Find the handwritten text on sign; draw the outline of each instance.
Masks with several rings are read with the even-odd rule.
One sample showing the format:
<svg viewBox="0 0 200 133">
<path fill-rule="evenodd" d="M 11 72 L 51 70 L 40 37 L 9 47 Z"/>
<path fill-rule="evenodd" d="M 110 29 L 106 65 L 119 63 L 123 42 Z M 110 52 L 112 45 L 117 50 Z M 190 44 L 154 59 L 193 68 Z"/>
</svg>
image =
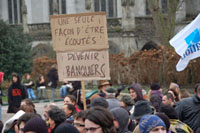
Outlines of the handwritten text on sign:
<svg viewBox="0 0 200 133">
<path fill-rule="evenodd" d="M 108 51 L 106 50 L 102 51 L 93 51 L 75 52 L 57 53 L 58 70 L 59 76 L 59 80 L 62 81 L 65 79 L 72 81 L 73 80 L 103 80 L 110 79 L 109 74 L 110 76 L 109 70 Z"/>
<path fill-rule="evenodd" d="M 97 13 L 89 13 L 79 14 L 63 15 L 51 16 L 51 28 L 52 32 L 53 46 L 55 51 L 78 51 L 93 50 L 108 49 L 107 27 L 106 24 L 106 17 L 105 13 L 101 12 Z"/>
</svg>

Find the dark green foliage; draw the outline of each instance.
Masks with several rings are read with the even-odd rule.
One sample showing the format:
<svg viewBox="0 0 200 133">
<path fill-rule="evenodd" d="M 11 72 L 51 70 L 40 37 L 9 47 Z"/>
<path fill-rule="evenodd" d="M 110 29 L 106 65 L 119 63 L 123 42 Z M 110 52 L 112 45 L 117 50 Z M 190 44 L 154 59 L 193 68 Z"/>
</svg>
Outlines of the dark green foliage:
<svg viewBox="0 0 200 133">
<path fill-rule="evenodd" d="M 29 36 L 24 34 L 22 26 L 12 26 L 8 25 L 2 21 L 0 21 L 0 71 L 3 71 L 5 74 L 5 78 L 9 78 L 13 72 L 19 73 L 21 75 L 28 72 L 31 72 L 32 59 L 31 56 L 31 49 L 30 38 Z"/>
</svg>

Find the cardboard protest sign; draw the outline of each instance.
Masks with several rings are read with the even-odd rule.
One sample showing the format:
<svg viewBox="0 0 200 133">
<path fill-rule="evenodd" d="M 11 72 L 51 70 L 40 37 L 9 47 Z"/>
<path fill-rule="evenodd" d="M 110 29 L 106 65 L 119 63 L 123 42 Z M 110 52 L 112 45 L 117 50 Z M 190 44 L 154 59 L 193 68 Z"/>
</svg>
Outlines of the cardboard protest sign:
<svg viewBox="0 0 200 133">
<path fill-rule="evenodd" d="M 108 80 L 110 79 L 109 64 L 109 57 L 108 50 L 105 50 L 101 51 L 90 51 L 72 52 L 68 52 L 60 53 L 62 52 L 57 52 L 57 58 L 58 70 L 59 80 L 62 81 L 65 79 L 70 80 L 68 81 L 81 80 Z"/>
<path fill-rule="evenodd" d="M 95 50 L 99 50 L 108 49 L 109 47 L 108 43 L 106 17 L 106 13 L 102 12 L 94 13 L 89 13 L 62 15 L 55 15 L 51 16 L 51 28 L 53 44 L 53 47 L 55 51 L 65 52 L 68 51 L 78 51 Z"/>
</svg>

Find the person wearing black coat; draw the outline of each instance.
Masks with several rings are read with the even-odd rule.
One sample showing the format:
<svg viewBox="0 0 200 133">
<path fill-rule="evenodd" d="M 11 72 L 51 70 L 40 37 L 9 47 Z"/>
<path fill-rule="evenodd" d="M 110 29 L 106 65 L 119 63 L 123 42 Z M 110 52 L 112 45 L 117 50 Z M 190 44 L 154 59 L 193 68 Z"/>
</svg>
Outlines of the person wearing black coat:
<svg viewBox="0 0 200 133">
<path fill-rule="evenodd" d="M 27 97 L 27 94 L 24 86 L 21 84 L 19 76 L 15 73 L 12 76 L 12 83 L 8 90 L 8 104 L 9 104 L 8 108 L 7 113 L 16 113 L 19 109 L 21 102 L 21 101 Z"/>
<path fill-rule="evenodd" d="M 177 111 L 179 119 L 184 123 L 185 123 L 191 127 L 195 133 L 199 132 L 200 130 L 200 84 L 196 84 L 194 88 L 194 90 L 195 94 L 191 97 L 182 99 L 182 100 L 177 103 L 176 104 L 175 110 Z"/>
<path fill-rule="evenodd" d="M 57 86 L 58 77 L 56 67 L 54 64 L 48 73 L 48 81 L 49 79 L 48 85 L 52 90 L 52 98 L 53 100 L 56 96 L 55 90 Z"/>
</svg>

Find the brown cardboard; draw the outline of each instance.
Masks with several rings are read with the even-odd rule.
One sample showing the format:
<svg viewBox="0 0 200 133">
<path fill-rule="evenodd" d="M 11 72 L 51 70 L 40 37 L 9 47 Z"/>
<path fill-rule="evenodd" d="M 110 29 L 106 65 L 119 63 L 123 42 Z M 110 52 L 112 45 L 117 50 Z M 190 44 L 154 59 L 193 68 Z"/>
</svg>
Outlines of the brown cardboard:
<svg viewBox="0 0 200 133">
<path fill-rule="evenodd" d="M 57 56 L 58 70 L 59 80 L 62 81 L 65 79 L 70 81 L 79 80 L 108 80 L 110 79 L 109 64 L 109 57 L 108 50 L 103 50 L 101 51 L 93 51 L 73 52 L 67 52 L 61 53 L 63 52 L 57 52 Z"/>
<path fill-rule="evenodd" d="M 53 49 L 57 52 L 77 51 L 96 50 L 100 50 L 107 49 L 109 48 L 108 41 L 107 33 L 106 14 L 103 12 L 98 12 L 94 13 L 88 13 L 64 15 L 55 15 L 51 16 L 51 29 L 52 35 Z"/>
</svg>

